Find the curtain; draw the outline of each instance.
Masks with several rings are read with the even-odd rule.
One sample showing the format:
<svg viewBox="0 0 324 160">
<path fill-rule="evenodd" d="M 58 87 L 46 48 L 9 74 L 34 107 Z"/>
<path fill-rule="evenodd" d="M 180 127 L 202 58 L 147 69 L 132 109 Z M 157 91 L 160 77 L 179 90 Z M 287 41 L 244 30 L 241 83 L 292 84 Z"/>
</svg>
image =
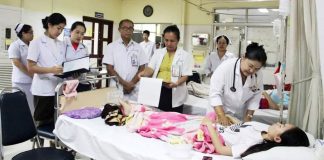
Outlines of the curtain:
<svg viewBox="0 0 324 160">
<path fill-rule="evenodd" d="M 293 53 L 291 58 L 294 58 L 293 87 L 291 98 L 291 103 L 289 107 L 289 112 L 288 121 L 302 128 L 308 132 L 319 138 L 321 134 L 321 130 L 320 130 L 323 117 L 323 91 L 320 70 L 320 64 L 318 48 L 318 38 L 316 16 L 316 5 L 314 0 L 291 0 L 290 21 L 290 36 L 291 43 L 288 51 Z"/>
</svg>

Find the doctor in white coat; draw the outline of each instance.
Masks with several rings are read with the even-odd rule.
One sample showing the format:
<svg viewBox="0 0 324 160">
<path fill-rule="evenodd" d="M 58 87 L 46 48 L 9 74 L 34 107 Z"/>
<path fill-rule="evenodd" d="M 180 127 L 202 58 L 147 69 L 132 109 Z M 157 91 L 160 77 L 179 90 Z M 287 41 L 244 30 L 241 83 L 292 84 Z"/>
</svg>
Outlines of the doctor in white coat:
<svg viewBox="0 0 324 160">
<path fill-rule="evenodd" d="M 118 79 L 118 81 L 122 86 L 124 94 L 124 99 L 133 101 L 137 101 L 138 87 L 138 80 L 139 82 L 138 74 L 143 71 L 148 61 L 148 57 L 146 56 L 144 51 L 139 44 L 132 40 L 132 37 L 134 29 L 134 22 L 128 19 L 124 19 L 120 21 L 118 30 L 120 33 L 121 38 L 107 45 L 103 59 L 103 64 L 106 64 L 108 73 L 111 76 L 116 76 Z M 113 86 L 113 83 L 109 84 Z"/>
<path fill-rule="evenodd" d="M 192 55 L 182 49 L 177 47 L 180 37 L 180 31 L 176 25 L 171 25 L 166 28 L 163 33 L 165 48 L 160 49 L 156 50 L 153 56 L 145 70 L 138 75 L 141 76 L 157 78 L 163 79 L 163 83 L 160 96 L 159 109 L 164 111 L 168 111 L 183 112 L 183 105 L 187 97 L 188 93 L 186 86 L 186 82 L 188 78 L 188 76 L 192 75 L 193 59 Z"/>
<path fill-rule="evenodd" d="M 252 43 L 247 46 L 245 56 L 241 58 L 233 59 L 228 60 L 222 63 L 214 72 L 211 78 L 210 91 L 210 103 L 216 113 L 218 118 L 218 122 L 225 126 L 231 124 L 231 122 L 225 114 L 229 114 L 241 120 L 246 122 L 251 120 L 255 109 L 259 108 L 259 103 L 261 98 L 261 94 L 263 90 L 263 85 L 262 74 L 260 70 L 262 66 L 265 66 L 267 58 L 265 51 L 262 45 L 260 46 L 256 43 Z"/>
<path fill-rule="evenodd" d="M 66 19 L 62 14 L 58 13 L 53 13 L 48 17 L 42 18 L 43 27 L 45 30 L 44 34 L 37 39 L 33 40 L 29 46 L 27 60 L 28 58 L 28 70 L 35 74 L 32 82 L 31 91 L 34 96 L 34 105 L 35 107 L 34 118 L 38 125 L 46 124 L 53 122 L 54 118 L 55 91 L 55 87 L 63 80 L 53 75 L 55 74 L 59 74 L 63 72 L 62 64 L 64 51 L 63 50 L 63 42 L 57 39 L 63 30 L 66 24 Z"/>
<path fill-rule="evenodd" d="M 65 61 L 69 61 L 89 56 L 88 50 L 85 45 L 81 42 L 83 39 L 86 29 L 85 25 L 83 22 L 77 21 L 72 24 L 70 31 L 71 34 L 70 37 L 65 37 L 64 40 L 65 56 L 64 54 Z"/>
<path fill-rule="evenodd" d="M 32 114 L 33 114 L 34 110 L 33 96 L 30 90 L 33 77 L 32 73 L 28 72 L 27 65 L 27 59 L 28 49 L 30 41 L 32 41 L 33 37 L 33 30 L 31 26 L 26 24 L 22 24 L 20 23 L 16 26 L 15 30 L 19 39 L 12 43 L 8 49 L 9 57 L 11 60 L 13 65 L 12 76 L 12 86 L 20 88 L 26 95 L 27 100 Z"/>
</svg>

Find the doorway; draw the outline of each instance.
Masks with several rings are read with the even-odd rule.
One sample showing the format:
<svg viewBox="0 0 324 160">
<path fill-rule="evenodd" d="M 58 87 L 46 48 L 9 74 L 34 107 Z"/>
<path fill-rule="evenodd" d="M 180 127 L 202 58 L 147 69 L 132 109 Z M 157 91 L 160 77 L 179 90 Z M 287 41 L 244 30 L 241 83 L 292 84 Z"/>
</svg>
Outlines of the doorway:
<svg viewBox="0 0 324 160">
<path fill-rule="evenodd" d="M 83 16 L 83 22 L 84 22 L 87 29 L 84 37 L 83 42 L 87 47 L 89 49 L 90 55 L 90 59 L 91 67 L 99 68 L 99 71 L 103 70 L 102 69 L 103 49 L 103 47 L 107 45 L 112 42 L 113 30 L 113 21 L 91 17 Z M 95 85 L 99 88 L 101 87 L 101 82 L 99 82 Z M 98 78 L 102 77 L 99 74 Z"/>
</svg>

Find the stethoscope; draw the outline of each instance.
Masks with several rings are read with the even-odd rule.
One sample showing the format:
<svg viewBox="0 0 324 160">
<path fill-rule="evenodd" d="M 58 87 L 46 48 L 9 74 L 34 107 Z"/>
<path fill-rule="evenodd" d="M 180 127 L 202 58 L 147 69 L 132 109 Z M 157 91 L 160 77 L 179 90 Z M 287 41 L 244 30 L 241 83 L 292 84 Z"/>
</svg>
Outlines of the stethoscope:
<svg viewBox="0 0 324 160">
<path fill-rule="evenodd" d="M 233 83 L 231 88 L 230 86 L 230 90 L 233 92 L 236 92 L 235 83 L 235 79 L 236 75 L 235 77 L 235 72 L 237 64 L 240 59 L 241 58 L 238 58 L 235 63 L 234 67 L 233 78 Z M 258 84 L 257 83 L 257 74 L 255 74 L 255 83 L 256 85 L 249 87 L 252 92 L 256 92 L 257 91 L 261 89 L 257 88 Z M 251 78 L 252 80 L 252 76 L 251 74 Z"/>
</svg>

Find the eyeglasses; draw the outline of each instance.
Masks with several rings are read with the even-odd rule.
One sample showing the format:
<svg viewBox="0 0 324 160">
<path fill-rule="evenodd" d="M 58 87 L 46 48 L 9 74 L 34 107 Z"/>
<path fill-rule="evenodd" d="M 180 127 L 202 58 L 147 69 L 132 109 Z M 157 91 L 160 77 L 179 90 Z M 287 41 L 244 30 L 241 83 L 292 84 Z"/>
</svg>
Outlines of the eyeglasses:
<svg viewBox="0 0 324 160">
<path fill-rule="evenodd" d="M 132 27 L 121 27 L 121 30 L 126 31 L 134 31 L 134 28 Z"/>
</svg>

